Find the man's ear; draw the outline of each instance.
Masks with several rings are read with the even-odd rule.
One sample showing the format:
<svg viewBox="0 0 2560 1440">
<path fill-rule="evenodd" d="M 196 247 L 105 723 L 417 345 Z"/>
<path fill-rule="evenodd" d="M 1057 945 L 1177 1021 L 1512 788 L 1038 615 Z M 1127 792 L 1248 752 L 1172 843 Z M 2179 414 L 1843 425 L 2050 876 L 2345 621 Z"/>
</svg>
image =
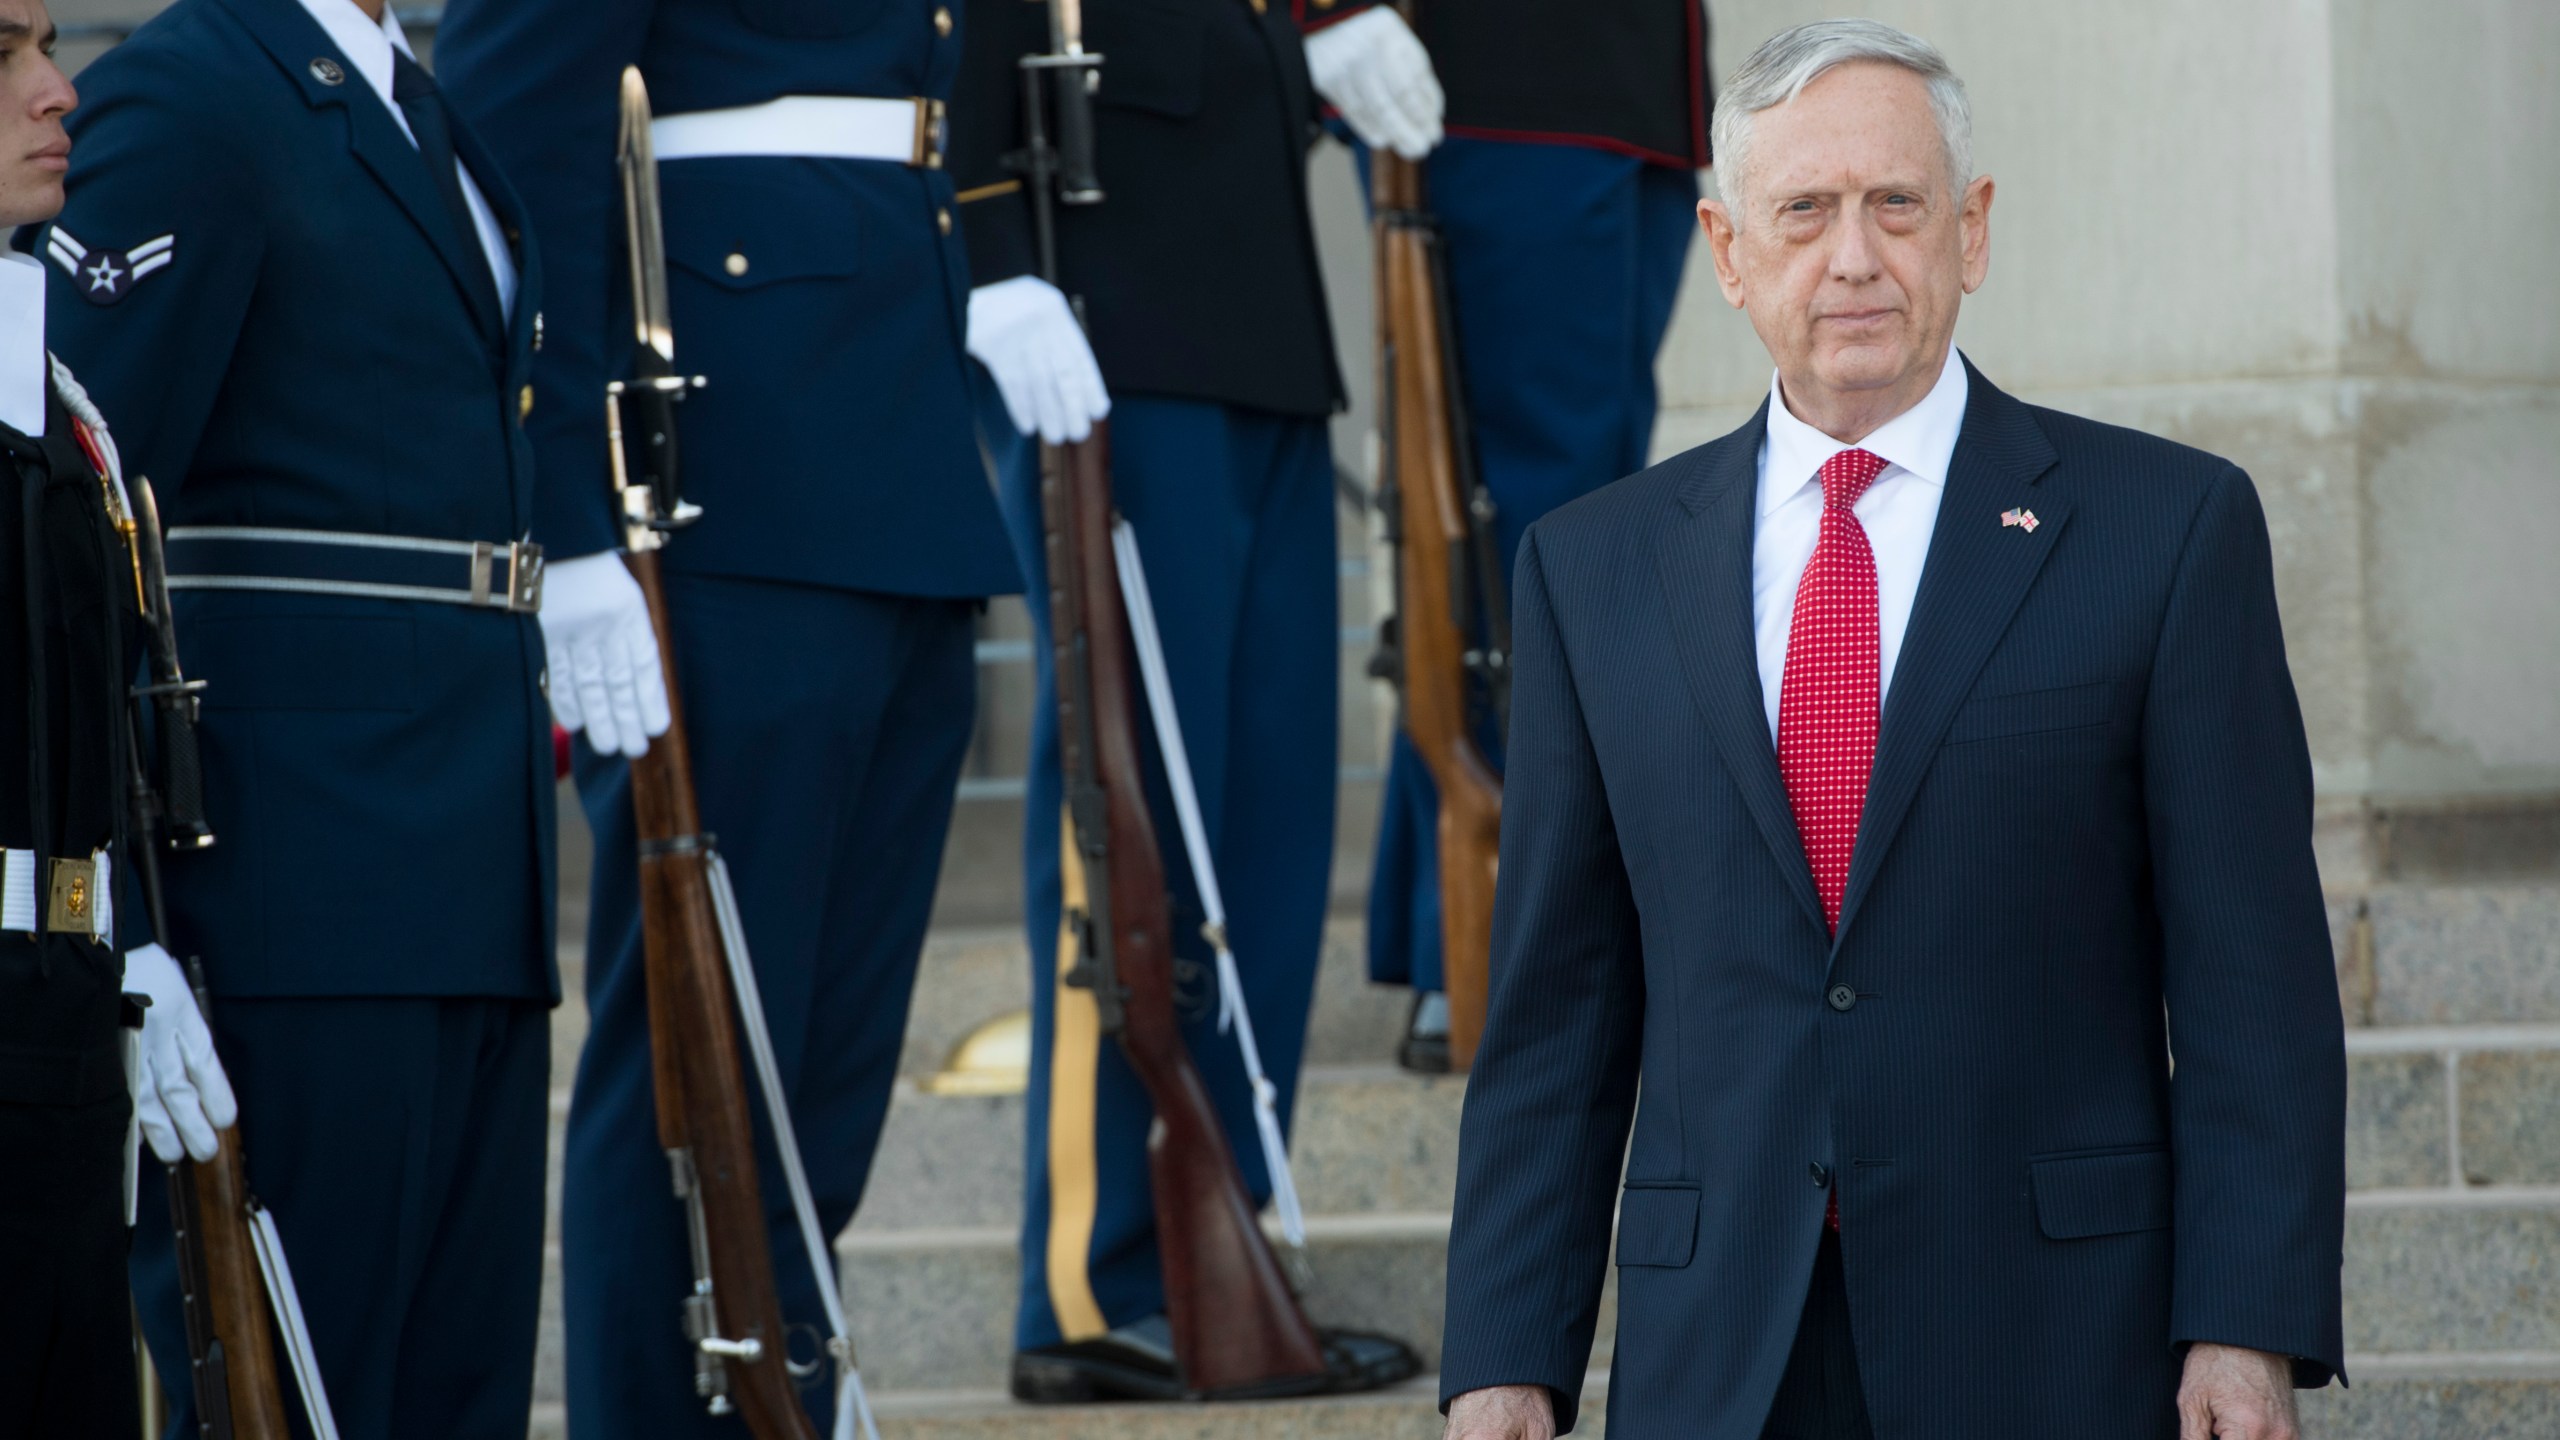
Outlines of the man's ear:
<svg viewBox="0 0 2560 1440">
<path fill-rule="evenodd" d="M 1733 252 L 1736 229 L 1729 211 L 1721 199 L 1709 197 L 1699 200 L 1697 211 L 1701 228 L 1706 236 L 1719 288 L 1727 303 L 1733 308 L 1742 309 L 1745 304 L 1743 280 L 1735 263 Z"/>
<path fill-rule="evenodd" d="M 1976 292 L 1987 277 L 1989 262 L 1989 216 L 1995 194 L 1995 183 L 1991 177 L 1985 175 L 1976 177 L 1967 187 L 1960 210 L 1963 253 L 1963 288 L 1966 295 Z"/>
</svg>

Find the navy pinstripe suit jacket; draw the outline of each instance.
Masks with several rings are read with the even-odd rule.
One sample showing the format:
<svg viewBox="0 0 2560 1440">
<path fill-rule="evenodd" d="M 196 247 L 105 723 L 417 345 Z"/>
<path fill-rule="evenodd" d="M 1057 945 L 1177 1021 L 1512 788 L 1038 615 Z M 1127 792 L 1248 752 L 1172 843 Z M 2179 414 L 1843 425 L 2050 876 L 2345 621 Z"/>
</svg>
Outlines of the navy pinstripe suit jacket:
<svg viewBox="0 0 2560 1440">
<path fill-rule="evenodd" d="M 1797 1328 L 1830 1185 L 1837 1185 L 1856 1351 L 1880 1437 L 2171 1437 L 2181 1342 L 2221 1341 L 2297 1357 L 2297 1381 L 2318 1385 L 2339 1368 L 2345 1078 L 2341 1019 L 2311 842 L 2311 767 L 2278 622 L 2268 535 L 2254 488 L 2229 462 L 2152 437 L 2020 403 L 1977 374 L 1891 692 L 1836 941 L 1828 938 L 1766 728 L 1750 616 L 1756 456 L 1767 417 L 1553 513 L 1528 531 L 1516 573 L 1517 651 L 1490 1019 L 1465 1106 L 1443 1369 L 1444 1398 L 1495 1383 L 1547 1384 L 1569 1428 L 1579 1401 L 1616 1215 L 1620 1318 L 1608 1400 L 1611 1440 L 1756 1440 Z M 2011 507 L 2033 510 L 2035 528 L 2000 524 Z"/>
</svg>

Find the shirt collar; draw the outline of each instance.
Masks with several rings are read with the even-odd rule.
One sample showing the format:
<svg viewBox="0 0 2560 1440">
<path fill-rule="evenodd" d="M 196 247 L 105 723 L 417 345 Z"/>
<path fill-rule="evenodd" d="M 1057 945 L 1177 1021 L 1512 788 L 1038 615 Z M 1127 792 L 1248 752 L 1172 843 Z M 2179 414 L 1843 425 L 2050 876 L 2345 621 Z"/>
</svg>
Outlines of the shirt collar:
<svg viewBox="0 0 2560 1440">
<path fill-rule="evenodd" d="M 0 337 L 8 337 L 0 350 L 0 422 L 34 439 L 45 432 L 50 368 L 45 343 L 46 277 L 43 265 L 31 256 L 12 252 L 0 256 Z"/>
<path fill-rule="evenodd" d="M 1817 484 L 1820 468 L 1838 453 L 1854 448 L 1868 451 L 1929 484 L 1944 486 L 1969 400 L 1969 377 L 1959 352 L 1951 345 L 1938 382 L 1919 403 L 1880 427 L 1854 446 L 1843 444 L 1792 415 L 1784 403 L 1780 382 L 1773 373 L 1758 508 L 1764 516 L 1796 496 L 1807 484 Z"/>
<path fill-rule="evenodd" d="M 394 51 L 415 57 L 390 5 L 386 3 L 382 21 L 377 25 L 351 0 L 299 0 L 302 5 L 396 118 L 405 121 L 393 97 Z"/>
</svg>

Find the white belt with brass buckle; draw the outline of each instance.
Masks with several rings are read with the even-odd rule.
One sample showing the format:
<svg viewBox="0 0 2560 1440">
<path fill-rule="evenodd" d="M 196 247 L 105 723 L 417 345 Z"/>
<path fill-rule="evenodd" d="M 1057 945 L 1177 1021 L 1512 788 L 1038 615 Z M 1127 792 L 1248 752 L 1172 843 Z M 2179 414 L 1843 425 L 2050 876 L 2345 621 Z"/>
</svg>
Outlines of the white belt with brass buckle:
<svg viewBox="0 0 2560 1440">
<path fill-rule="evenodd" d="M 43 931 L 84 935 L 100 944 L 112 944 L 113 923 L 111 855 L 102 850 L 84 859 L 57 859 L 44 866 L 32 850 L 0 849 L 0 931 L 36 935 L 40 899 L 47 911 Z"/>
<path fill-rule="evenodd" d="M 658 161 L 733 156 L 777 156 L 878 160 L 937 170 L 943 166 L 945 102 L 934 99 L 792 95 L 751 106 L 660 116 L 651 124 L 651 144 Z"/>
</svg>

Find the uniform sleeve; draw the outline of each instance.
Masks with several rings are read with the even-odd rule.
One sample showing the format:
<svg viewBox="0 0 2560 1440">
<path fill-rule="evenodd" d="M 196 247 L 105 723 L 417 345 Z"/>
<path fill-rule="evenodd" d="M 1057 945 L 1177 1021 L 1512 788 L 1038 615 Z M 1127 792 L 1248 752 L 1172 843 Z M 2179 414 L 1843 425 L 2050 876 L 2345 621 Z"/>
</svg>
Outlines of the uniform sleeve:
<svg viewBox="0 0 2560 1440">
<path fill-rule="evenodd" d="M 2246 475 L 2227 469 L 2194 520 L 2164 618 L 2143 719 L 2143 767 L 2156 905 L 2163 929 L 2164 985 L 2171 1038 L 2176 1254 L 2172 1322 L 2176 1341 L 2229 1344 L 2295 1357 L 2297 1384 L 2321 1385 L 2343 1365 L 2340 1304 L 2344 1192 L 2345 1069 L 2343 1031 L 2322 896 L 2311 844 L 2312 775 L 2301 715 L 2283 649 L 2264 512 Z"/>
<path fill-rule="evenodd" d="M 1500 1385 L 1543 1384 L 1553 1393 L 1559 1432 L 1572 1430 L 1593 1344 L 1615 1210 L 1615 1194 L 1636 1099 L 1644 1002 L 1641 941 L 1634 897 L 1532 527 L 1522 546 L 1515 586 L 1515 667 L 1486 1027 L 1466 1093 L 1449 1261 L 1441 1404 L 1467 1391 Z"/>
<path fill-rule="evenodd" d="M 81 78 L 83 103 L 70 119 L 74 150 L 66 206 L 33 247 L 49 270 L 47 343 L 72 368 L 112 426 L 127 474 L 149 476 L 165 508 L 180 494 L 220 392 L 262 268 L 264 195 L 254 147 L 205 102 L 203 81 L 157 50 L 127 46 L 98 61 Z"/>
<path fill-rule="evenodd" d="M 616 153 L 621 73 L 642 54 L 655 0 L 452 0 L 444 9 L 435 51 L 438 80 L 449 100 L 493 155 L 523 202 L 543 258 L 544 341 L 533 370 L 536 399 L 526 425 L 536 462 L 536 537 L 556 560 L 600 552 L 619 544 L 611 514 L 603 399 L 606 383 L 622 374 L 627 359 L 611 326 L 612 295 L 621 278 L 623 235 Z"/>
<path fill-rule="evenodd" d="M 1292 0 L 1293 13 L 1303 33 L 1311 34 L 1383 4 L 1391 4 L 1393 0 Z"/>
<path fill-rule="evenodd" d="M 1037 258 L 1031 206 L 1021 178 L 1006 164 L 1006 157 L 1023 147 L 1023 85 L 1020 57 L 1048 49 L 1047 6 L 1015 0 L 986 0 L 969 8 L 964 26 L 962 60 L 951 103 L 949 165 L 958 194 L 960 219 L 969 254 L 973 287 L 1036 272 Z"/>
</svg>

